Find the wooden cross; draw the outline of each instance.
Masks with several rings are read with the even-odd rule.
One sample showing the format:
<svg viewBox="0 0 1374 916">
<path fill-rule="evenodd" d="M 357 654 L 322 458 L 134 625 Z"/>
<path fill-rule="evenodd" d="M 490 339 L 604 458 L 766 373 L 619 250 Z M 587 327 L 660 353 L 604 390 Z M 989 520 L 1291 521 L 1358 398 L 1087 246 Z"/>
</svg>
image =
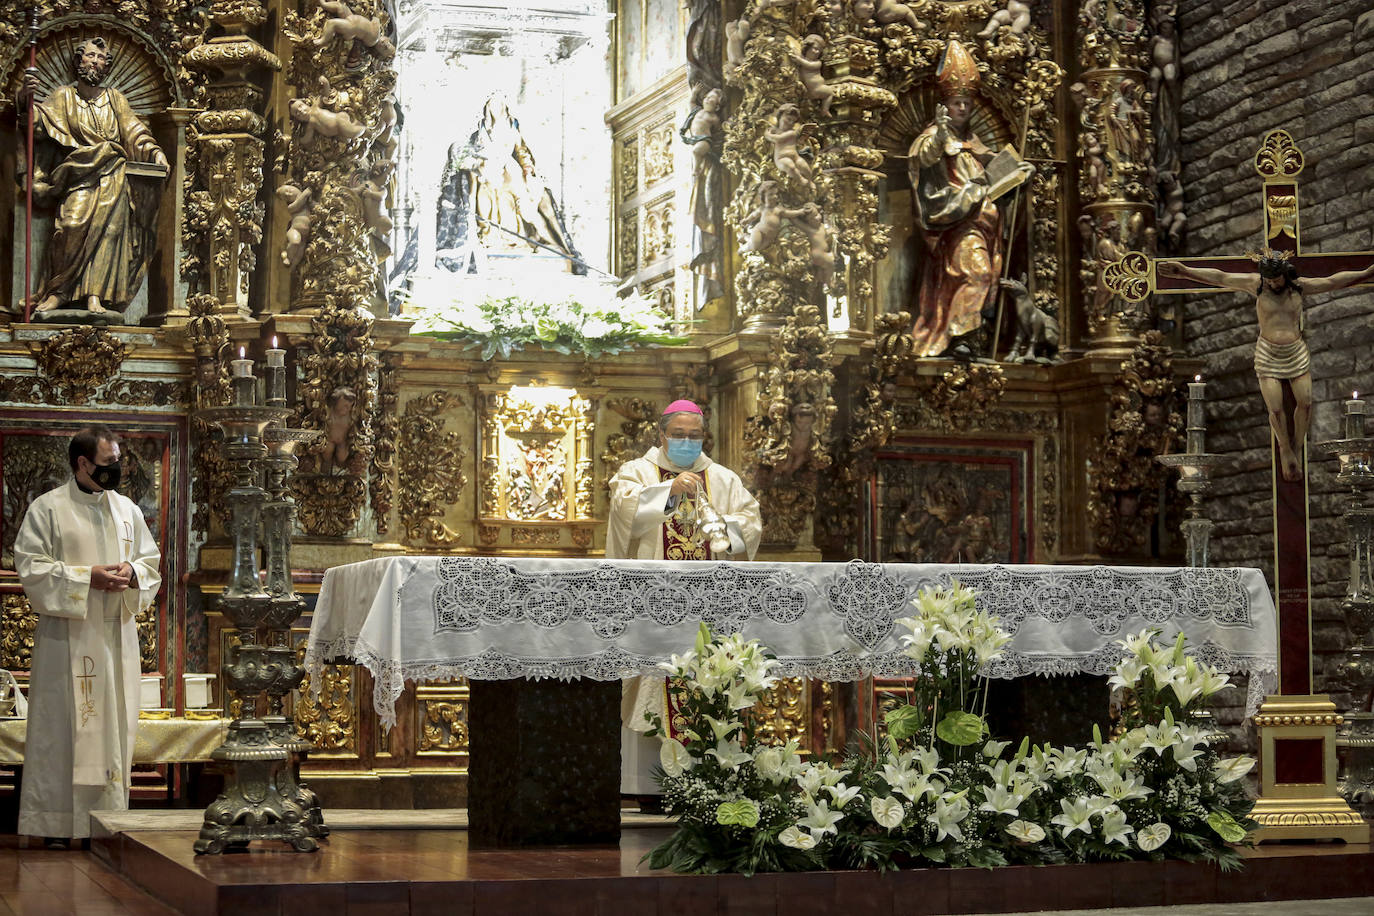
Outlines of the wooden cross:
<svg viewBox="0 0 1374 916">
<path fill-rule="evenodd" d="M 1281 381 L 1284 404 L 1282 418 L 1300 468 L 1296 479 L 1287 479 L 1281 465 L 1277 439 L 1271 436 L 1274 511 L 1275 587 L 1279 616 L 1279 694 L 1302 695 L 1312 694 L 1312 673 L 1308 506 L 1305 441 L 1294 441 L 1293 415 L 1296 402 L 1291 381 Z M 1302 254 L 1300 247 L 1300 215 L 1296 180 L 1306 164 L 1302 153 L 1286 131 L 1278 130 L 1268 133 L 1255 157 L 1254 166 L 1263 181 L 1264 247 L 1289 255 L 1289 262 L 1296 266 L 1300 279 L 1323 278 L 1309 292 L 1354 285 L 1333 286 L 1325 279 L 1337 273 L 1368 268 L 1374 252 Z M 1223 285 L 1199 284 L 1199 279 L 1161 275 L 1157 269 L 1159 261 L 1176 261 L 1186 267 L 1235 274 L 1256 274 L 1256 262 L 1249 257 L 1153 259 L 1143 253 L 1133 252 L 1103 270 L 1103 281 L 1108 289 L 1131 302 L 1140 302 L 1152 294 L 1209 292 Z"/>
</svg>

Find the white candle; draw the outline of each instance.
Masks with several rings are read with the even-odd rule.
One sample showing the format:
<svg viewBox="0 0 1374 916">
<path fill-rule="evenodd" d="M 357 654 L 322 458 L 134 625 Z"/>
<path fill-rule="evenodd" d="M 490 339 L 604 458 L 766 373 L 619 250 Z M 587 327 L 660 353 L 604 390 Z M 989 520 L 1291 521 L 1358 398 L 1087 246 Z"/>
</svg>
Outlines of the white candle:
<svg viewBox="0 0 1374 916">
<path fill-rule="evenodd" d="M 232 373 L 234 377 L 239 378 L 252 377 L 252 372 L 253 360 L 245 358 L 245 348 L 240 347 L 239 358 L 231 361 L 232 365 Z"/>
<path fill-rule="evenodd" d="M 1205 414 L 1204 410 L 1206 385 L 1201 379 L 1201 375 L 1196 375 L 1194 381 L 1188 384 L 1189 393 L 1187 413 L 1187 453 L 1192 454 L 1200 454 L 1204 451 L 1205 427 Z"/>
<path fill-rule="evenodd" d="M 1365 402 L 1358 397 L 1358 391 L 1353 391 L 1350 400 L 1345 401 L 1345 429 L 1344 438 L 1351 439 L 1365 438 Z"/>
<path fill-rule="evenodd" d="M 272 337 L 272 347 L 266 351 L 267 361 L 268 368 L 280 368 L 284 367 L 284 362 L 285 350 L 278 348 L 277 336 Z"/>
</svg>

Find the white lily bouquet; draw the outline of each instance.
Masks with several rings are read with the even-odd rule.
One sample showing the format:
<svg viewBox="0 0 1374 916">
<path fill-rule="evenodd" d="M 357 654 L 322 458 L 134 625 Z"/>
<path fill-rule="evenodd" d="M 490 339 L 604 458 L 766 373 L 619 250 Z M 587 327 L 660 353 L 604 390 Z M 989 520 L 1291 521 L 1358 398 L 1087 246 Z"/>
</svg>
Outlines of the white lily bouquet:
<svg viewBox="0 0 1374 916">
<path fill-rule="evenodd" d="M 660 783 L 679 830 L 648 857 L 652 866 L 690 872 L 712 872 L 940 864 L 994 866 L 1003 864 L 1175 857 L 1237 867 L 1242 863 L 1234 848 L 1255 825 L 1248 817 L 1252 805 L 1241 780 L 1256 762 L 1251 757 L 1220 758 L 1200 714 L 1207 698 L 1229 686 L 1228 678 L 1187 654 L 1184 638 L 1163 646 L 1150 630 L 1121 641 L 1125 655 L 1110 683 L 1133 692 L 1120 737 L 1105 741 L 1096 727 L 1088 748 L 1018 745 L 989 738 L 985 719 L 986 679 L 979 673 L 1009 639 L 992 617 L 977 610 L 974 593 L 957 586 L 922 592 L 914 602 L 916 614 L 903 620 L 905 653 L 917 662 L 914 701 L 885 715 L 886 735 L 853 748 L 839 769 L 827 761 L 804 762 L 795 742 L 777 748 L 758 743 L 747 710 L 774 681 L 768 672 L 776 664 L 755 641 L 712 636 L 703 624 L 694 651 L 665 665 L 685 742 L 664 736 Z"/>
</svg>

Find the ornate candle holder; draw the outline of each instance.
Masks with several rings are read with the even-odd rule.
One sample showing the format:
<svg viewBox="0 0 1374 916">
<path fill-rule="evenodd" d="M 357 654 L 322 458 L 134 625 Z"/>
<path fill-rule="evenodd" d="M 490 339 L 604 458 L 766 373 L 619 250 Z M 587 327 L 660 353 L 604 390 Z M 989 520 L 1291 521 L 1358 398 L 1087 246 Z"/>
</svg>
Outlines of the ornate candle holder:
<svg viewBox="0 0 1374 916">
<path fill-rule="evenodd" d="M 240 698 L 240 710 L 230 724 L 225 742 L 210 755 L 227 769 L 225 790 L 207 809 L 195 852 L 216 853 L 262 839 L 283 840 L 299 851 L 313 851 L 324 829 L 315 795 L 299 784 L 293 758 L 303 750 L 282 714 L 282 697 L 300 683 L 303 672 L 290 648 L 272 635 L 298 617 L 302 603 L 290 583 L 289 528 L 294 513 L 288 497 L 282 503 L 289 473 L 295 462 L 286 443 L 304 441 L 299 430 L 268 430 L 268 426 L 285 422 L 292 412 L 283 406 L 257 406 L 250 360 L 235 360 L 235 405 L 198 411 L 199 417 L 219 427 L 224 436 L 224 451 L 233 468 L 235 483 L 225 496 L 232 510 L 233 561 L 228 583 L 218 605 L 239 633 L 239 644 L 229 649 L 225 686 Z M 257 558 L 259 528 L 265 522 L 270 588 L 262 587 Z M 267 695 L 268 715 L 259 716 L 262 695 Z M 267 627 L 267 641 L 259 640 L 259 629 Z"/>
<path fill-rule="evenodd" d="M 1190 499 L 1185 518 L 1179 525 L 1185 539 L 1188 566 L 1204 568 L 1209 566 L 1209 542 L 1214 523 L 1203 513 L 1203 497 L 1212 490 L 1213 482 L 1210 476 L 1214 469 L 1230 462 L 1230 457 L 1224 454 L 1188 453 L 1157 456 L 1156 460 L 1162 465 L 1179 469 L 1181 476 L 1176 485 L 1179 492 L 1187 495 Z"/>
<path fill-rule="evenodd" d="M 1347 593 L 1341 604 L 1349 637 L 1347 650 L 1331 677 L 1333 685 L 1351 694 L 1355 705 L 1344 714 L 1344 723 L 1335 740 L 1342 764 L 1336 781 L 1341 795 L 1367 819 L 1374 817 L 1374 712 L 1370 707 L 1374 694 L 1374 508 L 1367 497 L 1374 486 L 1374 438 L 1364 436 L 1363 401 L 1348 401 L 1344 438 L 1318 443 L 1319 450 L 1338 459 L 1337 479 L 1349 487 L 1348 505 L 1344 514 L 1350 545 L 1350 572 Z M 1360 411 L 1351 410 L 1352 403 L 1360 405 Z"/>
</svg>

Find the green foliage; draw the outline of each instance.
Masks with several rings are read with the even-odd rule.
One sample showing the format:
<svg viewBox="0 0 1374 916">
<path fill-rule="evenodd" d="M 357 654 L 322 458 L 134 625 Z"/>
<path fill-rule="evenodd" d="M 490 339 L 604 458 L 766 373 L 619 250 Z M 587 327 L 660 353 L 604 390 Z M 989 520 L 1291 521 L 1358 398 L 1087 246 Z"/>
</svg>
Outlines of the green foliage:
<svg viewBox="0 0 1374 916">
<path fill-rule="evenodd" d="M 667 318 L 658 312 L 649 301 L 639 298 L 617 299 L 609 295 L 606 302 L 581 302 L 571 298 L 558 301 L 536 301 L 514 296 L 486 298 L 476 302 L 460 302 L 424 315 L 411 329 L 414 334 L 449 340 L 468 341 L 471 347 L 480 347 L 483 361 L 499 355 L 504 358 L 532 343 L 554 352 L 594 358 L 644 346 L 673 346 L 687 343 L 688 338 L 671 333 Z"/>
</svg>

